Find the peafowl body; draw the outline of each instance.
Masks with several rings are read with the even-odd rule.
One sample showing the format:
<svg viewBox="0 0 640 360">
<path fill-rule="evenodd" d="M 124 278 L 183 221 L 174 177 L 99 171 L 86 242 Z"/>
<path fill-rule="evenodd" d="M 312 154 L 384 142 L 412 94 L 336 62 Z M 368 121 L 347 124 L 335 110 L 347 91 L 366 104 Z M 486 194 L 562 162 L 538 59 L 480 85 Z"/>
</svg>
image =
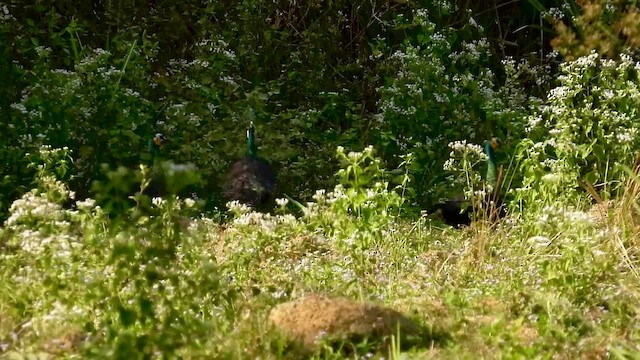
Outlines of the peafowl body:
<svg viewBox="0 0 640 360">
<path fill-rule="evenodd" d="M 471 222 L 471 216 L 472 208 L 461 194 L 451 199 L 433 205 L 427 212 L 432 213 L 438 212 L 441 215 L 444 222 L 449 225 L 458 227 L 464 225 L 469 225 Z"/>
<path fill-rule="evenodd" d="M 228 201 L 232 201 L 236 200 L 257 210 L 267 211 L 274 206 L 274 196 L 276 181 L 275 175 L 271 167 L 267 161 L 257 156 L 257 147 L 255 141 L 255 129 L 252 121 L 247 131 L 247 153 L 243 158 L 234 163 L 228 172 L 224 187 L 224 194 Z"/>
<path fill-rule="evenodd" d="M 486 194 L 482 206 L 485 213 L 491 217 L 497 216 L 502 217 L 506 215 L 505 210 L 502 206 L 502 201 L 498 194 L 497 188 L 498 186 L 498 172 L 493 151 L 499 146 L 500 140 L 495 137 L 485 141 L 484 147 L 487 158 L 486 184 L 490 185 L 494 191 Z M 459 195 L 451 199 L 436 204 L 428 210 L 429 213 L 438 212 L 440 213 L 445 223 L 449 225 L 459 227 L 463 225 L 470 225 L 471 221 L 471 215 L 473 212 L 473 207 L 463 195 Z"/>
</svg>

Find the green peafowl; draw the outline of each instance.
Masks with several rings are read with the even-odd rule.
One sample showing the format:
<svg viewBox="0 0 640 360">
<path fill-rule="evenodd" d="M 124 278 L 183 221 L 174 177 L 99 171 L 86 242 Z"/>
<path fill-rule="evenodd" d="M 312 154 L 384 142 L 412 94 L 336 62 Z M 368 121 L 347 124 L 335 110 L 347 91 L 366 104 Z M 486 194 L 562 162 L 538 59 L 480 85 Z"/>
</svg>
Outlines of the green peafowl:
<svg viewBox="0 0 640 360">
<path fill-rule="evenodd" d="M 161 153 L 162 148 L 167 141 L 167 139 L 162 133 L 156 133 L 154 137 L 148 140 L 148 149 L 151 155 L 150 167 L 151 171 L 148 185 L 143 190 L 142 194 L 151 198 L 164 196 L 166 192 L 166 182 L 161 173 L 160 164 L 162 160 Z"/>
<path fill-rule="evenodd" d="M 153 198 L 166 198 L 172 194 L 182 199 L 189 198 L 196 201 L 194 205 L 200 206 L 202 202 L 198 200 L 196 189 L 201 180 L 196 168 L 193 164 L 176 164 L 171 161 L 166 161 L 162 155 L 164 148 L 169 141 L 163 134 L 158 133 L 148 139 L 148 153 L 142 154 L 142 161 L 146 166 L 143 184 L 138 169 L 131 169 L 121 165 L 115 170 L 110 170 L 107 164 L 103 165 L 105 178 L 93 181 L 92 191 L 97 202 L 112 218 L 130 214 L 130 210 L 134 209 L 136 215 L 145 215 L 150 214 L 153 208 Z"/>
<path fill-rule="evenodd" d="M 199 171 L 193 163 L 176 163 L 170 160 L 164 159 L 162 155 L 164 144 L 170 141 L 162 133 L 158 133 L 148 142 L 149 151 L 151 155 L 151 161 L 148 187 L 144 189 L 143 194 L 152 197 L 164 197 L 170 195 L 175 195 L 181 198 L 189 197 L 192 198 L 197 198 L 197 189 L 202 183 Z"/>
<path fill-rule="evenodd" d="M 502 204 L 502 200 L 499 194 L 499 187 L 501 179 L 501 171 L 499 172 L 495 161 L 494 150 L 500 146 L 500 139 L 495 136 L 490 139 L 486 140 L 484 146 L 485 152 L 488 158 L 487 162 L 486 183 L 492 186 L 493 192 L 486 194 L 483 202 L 481 205 L 485 215 L 489 218 L 503 217 L 507 214 Z M 445 223 L 449 225 L 459 227 L 463 225 L 470 225 L 471 221 L 471 215 L 475 208 L 467 202 L 462 194 L 450 199 L 436 204 L 428 210 L 429 213 L 438 212 L 440 213 Z"/>
<path fill-rule="evenodd" d="M 257 149 L 255 137 L 255 128 L 252 120 L 246 134 L 247 140 L 247 151 L 245 156 L 233 164 L 228 172 L 224 186 L 224 195 L 228 201 L 238 201 L 249 206 L 258 211 L 270 211 L 274 206 L 274 195 L 276 183 L 276 177 L 271 167 L 268 162 L 257 155 Z"/>
</svg>

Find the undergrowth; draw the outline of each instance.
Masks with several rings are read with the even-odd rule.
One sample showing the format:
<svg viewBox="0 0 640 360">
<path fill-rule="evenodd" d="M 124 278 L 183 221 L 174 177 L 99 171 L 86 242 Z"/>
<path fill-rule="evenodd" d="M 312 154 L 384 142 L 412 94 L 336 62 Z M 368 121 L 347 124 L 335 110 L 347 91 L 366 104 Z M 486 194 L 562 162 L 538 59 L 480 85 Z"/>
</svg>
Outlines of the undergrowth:
<svg viewBox="0 0 640 360">
<path fill-rule="evenodd" d="M 639 76 L 636 7 L 601 0 L 547 9 L 538 1 L 527 2 L 537 10 L 516 12 L 511 30 L 497 19 L 488 18 L 484 1 L 464 9 L 447 0 L 425 5 L 418 1 L 294 2 L 241 2 L 233 6 L 187 0 L 181 12 L 155 5 L 48 7 L 39 2 L 0 1 L 0 75 L 8 85 L 0 87 L 0 159 L 0 290 L 0 355 L 9 359 L 90 358 L 152 359 L 156 358 L 297 359 L 308 355 L 270 325 L 267 314 L 278 304 L 315 292 L 383 305 L 398 310 L 425 330 L 410 345 L 398 334 L 382 342 L 366 338 L 341 346 L 324 342 L 312 358 L 640 358 L 638 259 L 640 178 Z M 229 164 L 236 160 L 247 121 L 256 121 L 261 151 L 275 166 L 281 197 L 272 213 L 258 213 L 235 201 L 221 211 L 220 183 Z M 500 195 L 508 209 L 504 218 L 475 216 L 470 226 L 455 230 L 421 209 L 443 198 L 460 195 L 478 211 L 488 190 Z M 510 35 L 526 39 L 533 26 L 522 19 L 547 13 L 559 32 L 552 45 L 570 61 L 563 61 L 541 42 L 522 45 L 518 58 L 507 57 Z M 143 192 L 153 181 L 146 141 L 158 130 L 170 138 L 157 169 L 174 195 L 151 199 Z M 488 159 L 478 145 L 494 135 L 503 138 L 495 157 L 504 170 L 495 190 L 480 175 Z M 512 2 L 491 7 L 499 18 Z"/>
<path fill-rule="evenodd" d="M 137 223 L 114 223 L 92 199 L 76 201 L 73 210 L 60 205 L 74 196 L 58 178 L 64 175 L 64 163 L 70 159 L 67 150 L 43 148 L 32 164 L 38 168 L 34 189 L 12 204 L 10 216 L 2 230 L 2 255 L 0 309 L 0 345 L 7 358 L 149 358 L 170 357 L 205 358 L 297 358 L 301 355 L 266 322 L 268 311 L 275 305 L 308 293 L 319 292 L 387 305 L 403 312 L 429 330 L 424 340 L 408 350 L 395 342 L 387 349 L 366 340 L 354 348 L 363 358 L 453 358 L 518 358 L 635 356 L 637 352 L 638 275 L 636 271 L 638 230 L 634 204 L 640 193 L 633 167 L 626 182 L 624 195 L 598 216 L 578 208 L 549 207 L 536 221 L 523 221 L 512 214 L 498 223 L 477 222 L 462 230 L 455 230 L 426 215 L 411 220 L 401 212 L 406 179 L 393 189 L 389 178 L 392 172 L 386 171 L 370 146 L 362 152 L 336 152 L 343 165 L 335 189 L 318 191 L 311 202 L 293 205 L 291 200 L 280 199 L 274 214 L 257 213 L 238 203 L 228 204 L 233 217 L 225 224 L 208 217 L 187 217 L 195 203 L 189 199 L 170 198 L 151 201 L 156 211 L 145 217 L 132 217 Z M 342 351 L 328 347 L 317 358 L 342 358 Z M 291 213 L 297 208 L 302 210 L 298 217 Z"/>
</svg>

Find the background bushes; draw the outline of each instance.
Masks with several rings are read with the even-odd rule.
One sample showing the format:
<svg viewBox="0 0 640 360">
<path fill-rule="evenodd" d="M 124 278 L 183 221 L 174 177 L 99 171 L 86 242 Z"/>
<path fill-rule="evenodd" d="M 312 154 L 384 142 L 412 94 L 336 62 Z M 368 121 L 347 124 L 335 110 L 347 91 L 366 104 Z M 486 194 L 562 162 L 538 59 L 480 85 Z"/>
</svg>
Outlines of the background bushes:
<svg viewBox="0 0 640 360">
<path fill-rule="evenodd" d="M 391 167 L 401 164 L 404 153 L 413 152 L 412 172 L 415 200 L 424 206 L 457 189 L 440 169 L 449 154 L 446 144 L 457 139 L 477 143 L 494 134 L 506 139 L 506 153 L 523 137 L 530 96 L 543 97 L 553 65 L 544 55 L 550 46 L 539 28 L 541 12 L 563 4 L 528 2 L 516 7 L 507 4 L 403 1 L 262 2 L 258 1 L 185 2 L 157 1 L 100 1 L 84 4 L 62 1 L 6 1 L 0 4 L 3 21 L 0 25 L 2 85 L 0 92 L 0 121 L 7 134 L 2 137 L 1 212 L 28 187 L 32 175 L 25 166 L 24 154 L 44 144 L 72 149 L 75 166 L 70 186 L 82 198 L 105 189 L 92 183 L 109 179 L 105 172 L 120 166 L 135 170 L 137 163 L 148 161 L 145 142 L 158 130 L 172 139 L 166 157 L 174 161 L 195 163 L 205 180 L 196 193 L 213 207 L 221 205 L 220 184 L 226 167 L 243 152 L 242 139 L 250 118 L 256 121 L 261 150 L 279 172 L 280 191 L 307 200 L 316 189 L 333 185 L 336 161 L 331 161 L 337 145 L 357 149 L 374 143 Z"/>
</svg>

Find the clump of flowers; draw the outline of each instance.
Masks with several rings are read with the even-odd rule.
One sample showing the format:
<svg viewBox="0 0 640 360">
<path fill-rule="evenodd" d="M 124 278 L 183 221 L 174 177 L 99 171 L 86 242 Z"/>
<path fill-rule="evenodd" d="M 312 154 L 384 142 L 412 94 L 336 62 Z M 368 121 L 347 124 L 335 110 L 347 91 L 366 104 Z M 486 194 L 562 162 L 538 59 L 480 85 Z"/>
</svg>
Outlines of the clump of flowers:
<svg viewBox="0 0 640 360">
<path fill-rule="evenodd" d="M 54 149 L 49 146 L 42 146 L 31 162 L 30 167 L 36 169 L 36 183 L 38 187 L 29 191 L 11 204 L 9 211 L 10 215 L 5 224 L 5 230 L 13 235 L 10 242 L 21 250 L 34 255 L 38 255 L 50 249 L 60 256 L 69 256 L 71 247 L 78 245 L 78 239 L 69 235 L 72 229 L 72 222 L 76 212 L 63 209 L 61 204 L 68 199 L 73 199 L 76 195 L 57 177 L 63 177 L 67 174 L 68 166 L 71 161 L 68 148 Z"/>
<path fill-rule="evenodd" d="M 69 218 L 69 212 L 64 210 L 60 205 L 52 202 L 43 194 L 33 189 L 15 201 L 10 208 L 10 216 L 5 223 L 6 230 L 14 234 L 10 242 L 21 250 L 34 255 L 38 255 L 52 248 L 55 254 L 68 257 L 70 248 L 78 244 L 78 239 L 68 235 L 72 227 Z"/>
<path fill-rule="evenodd" d="M 368 146 L 361 152 L 346 152 L 344 148 L 338 147 L 336 154 L 343 167 L 336 174 L 340 182 L 332 191 L 318 190 L 313 197 L 314 202 L 308 202 L 303 208 L 304 218 L 310 227 L 322 228 L 329 236 L 334 236 L 339 240 L 350 246 L 367 246 L 381 238 L 383 230 L 387 227 L 400 212 L 406 200 L 405 195 L 410 179 L 406 171 L 399 179 L 395 188 L 390 189 L 390 174 L 382 167 L 381 160 L 376 157 L 372 146 Z M 413 158 L 409 156 L 404 159 L 403 165 L 408 166 Z"/>
<path fill-rule="evenodd" d="M 486 163 L 488 158 L 482 147 L 476 144 L 467 143 L 465 140 L 448 143 L 451 150 L 449 159 L 443 164 L 443 169 L 451 174 L 449 178 L 451 187 L 456 193 L 461 187 L 464 191 L 465 199 L 471 200 L 477 198 L 483 198 L 486 191 L 491 191 L 492 189 L 484 183 L 482 174 L 479 170 L 480 165 Z"/>
</svg>

